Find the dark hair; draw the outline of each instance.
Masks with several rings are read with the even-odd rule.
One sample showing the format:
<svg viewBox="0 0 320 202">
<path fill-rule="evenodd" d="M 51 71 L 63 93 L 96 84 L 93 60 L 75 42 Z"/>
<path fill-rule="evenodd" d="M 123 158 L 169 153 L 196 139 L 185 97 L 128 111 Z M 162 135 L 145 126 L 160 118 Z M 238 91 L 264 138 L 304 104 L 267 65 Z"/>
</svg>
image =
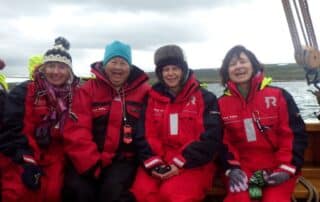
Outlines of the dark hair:
<svg viewBox="0 0 320 202">
<path fill-rule="evenodd" d="M 228 70 L 230 61 L 235 57 L 239 58 L 241 53 L 243 53 L 247 56 L 251 63 L 253 67 L 253 75 L 254 75 L 258 72 L 263 72 L 263 66 L 252 52 L 241 45 L 236 45 L 228 51 L 225 57 L 224 57 L 222 65 L 220 69 L 221 84 L 224 86 L 225 86 L 229 79 Z"/>
</svg>

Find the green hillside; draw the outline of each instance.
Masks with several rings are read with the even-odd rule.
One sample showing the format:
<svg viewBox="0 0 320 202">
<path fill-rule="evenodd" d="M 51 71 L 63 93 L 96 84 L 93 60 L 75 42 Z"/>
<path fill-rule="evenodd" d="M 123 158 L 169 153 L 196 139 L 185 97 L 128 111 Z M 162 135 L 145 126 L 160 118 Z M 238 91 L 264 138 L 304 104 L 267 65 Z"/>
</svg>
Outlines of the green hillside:
<svg viewBox="0 0 320 202">
<path fill-rule="evenodd" d="M 299 80 L 304 80 L 305 78 L 305 73 L 302 67 L 294 63 L 290 64 L 266 64 L 265 67 L 265 74 L 272 77 L 274 81 L 280 81 Z M 217 68 L 205 68 L 203 69 L 198 69 L 194 70 L 195 73 L 199 81 L 210 83 L 216 82 L 220 82 L 219 73 L 219 69 Z M 151 79 L 151 83 L 155 82 L 155 77 L 154 72 L 150 72 L 149 75 Z"/>
</svg>

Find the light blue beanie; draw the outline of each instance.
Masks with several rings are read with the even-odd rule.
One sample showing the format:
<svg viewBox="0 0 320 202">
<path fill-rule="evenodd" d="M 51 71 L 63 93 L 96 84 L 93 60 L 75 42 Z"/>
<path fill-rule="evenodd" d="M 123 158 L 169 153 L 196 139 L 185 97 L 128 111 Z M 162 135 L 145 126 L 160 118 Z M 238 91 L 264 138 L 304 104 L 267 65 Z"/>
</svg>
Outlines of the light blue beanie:
<svg viewBox="0 0 320 202">
<path fill-rule="evenodd" d="M 111 43 L 106 45 L 105 50 L 103 61 L 103 65 L 104 65 L 110 61 L 108 60 L 110 60 L 115 57 L 120 57 L 124 59 L 128 62 L 129 65 L 131 65 L 132 58 L 131 57 L 131 47 L 128 45 L 119 41 L 114 41 Z"/>
</svg>

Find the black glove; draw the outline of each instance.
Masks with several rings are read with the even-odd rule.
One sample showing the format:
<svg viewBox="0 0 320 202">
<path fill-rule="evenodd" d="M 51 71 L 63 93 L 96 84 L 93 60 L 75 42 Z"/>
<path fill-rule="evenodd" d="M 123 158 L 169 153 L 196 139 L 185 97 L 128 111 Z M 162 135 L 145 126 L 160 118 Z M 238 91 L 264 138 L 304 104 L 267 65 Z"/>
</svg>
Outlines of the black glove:
<svg viewBox="0 0 320 202">
<path fill-rule="evenodd" d="M 36 128 L 35 135 L 35 139 L 38 145 L 42 148 L 43 148 L 47 147 L 50 143 L 51 137 L 49 124 L 43 124 Z"/>
<path fill-rule="evenodd" d="M 23 172 L 21 176 L 23 182 L 29 189 L 36 190 L 40 188 L 40 178 L 43 174 L 43 173 L 40 167 L 34 164 L 30 163 L 26 163 L 22 165 L 23 169 Z"/>
<path fill-rule="evenodd" d="M 246 175 L 241 169 L 235 168 L 234 169 L 230 169 L 232 170 L 226 175 L 229 176 L 229 186 L 230 192 L 237 192 L 246 191 L 248 187 L 248 179 Z"/>
<path fill-rule="evenodd" d="M 160 174 L 163 174 L 171 170 L 171 169 L 170 165 L 157 165 L 159 166 L 155 166 L 154 169 L 153 167 L 151 171 L 154 171 Z"/>
</svg>

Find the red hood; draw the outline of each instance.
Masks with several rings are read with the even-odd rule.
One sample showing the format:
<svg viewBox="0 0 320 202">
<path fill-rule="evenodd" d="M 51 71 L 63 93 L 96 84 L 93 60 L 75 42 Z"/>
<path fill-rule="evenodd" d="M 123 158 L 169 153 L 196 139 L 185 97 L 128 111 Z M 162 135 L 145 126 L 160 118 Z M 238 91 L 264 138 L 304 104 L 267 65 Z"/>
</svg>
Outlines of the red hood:
<svg viewBox="0 0 320 202">
<path fill-rule="evenodd" d="M 154 85 L 152 89 L 153 89 L 150 93 L 150 95 L 156 97 L 161 100 L 166 101 L 171 100 L 169 99 L 174 99 L 174 102 L 178 103 L 186 100 L 190 99 L 190 97 L 200 86 L 199 82 L 196 79 L 193 73 L 191 71 L 188 79 L 182 88 L 182 89 L 178 94 L 176 97 L 170 96 L 169 92 L 168 94 L 168 89 L 161 83 L 160 82 Z"/>
<path fill-rule="evenodd" d="M 264 77 L 264 74 L 262 72 L 258 72 L 257 74 L 252 77 L 250 84 L 250 92 L 248 94 L 247 100 L 251 99 L 254 94 L 257 90 L 259 90 L 260 85 Z M 239 91 L 237 87 L 237 84 L 231 81 L 228 81 L 227 84 L 229 91 L 230 89 L 231 94 L 234 94 L 242 97 L 240 92 Z"/>
<path fill-rule="evenodd" d="M 131 67 L 129 76 L 123 88 L 124 88 L 124 92 L 126 92 L 136 88 L 142 83 L 146 82 L 148 79 L 148 75 L 143 71 L 139 68 L 133 65 Z M 95 78 L 103 81 L 108 85 L 113 88 L 113 86 L 111 82 L 107 78 L 103 71 L 103 67 L 102 62 L 96 62 L 91 65 L 91 72 L 97 77 Z"/>
</svg>

